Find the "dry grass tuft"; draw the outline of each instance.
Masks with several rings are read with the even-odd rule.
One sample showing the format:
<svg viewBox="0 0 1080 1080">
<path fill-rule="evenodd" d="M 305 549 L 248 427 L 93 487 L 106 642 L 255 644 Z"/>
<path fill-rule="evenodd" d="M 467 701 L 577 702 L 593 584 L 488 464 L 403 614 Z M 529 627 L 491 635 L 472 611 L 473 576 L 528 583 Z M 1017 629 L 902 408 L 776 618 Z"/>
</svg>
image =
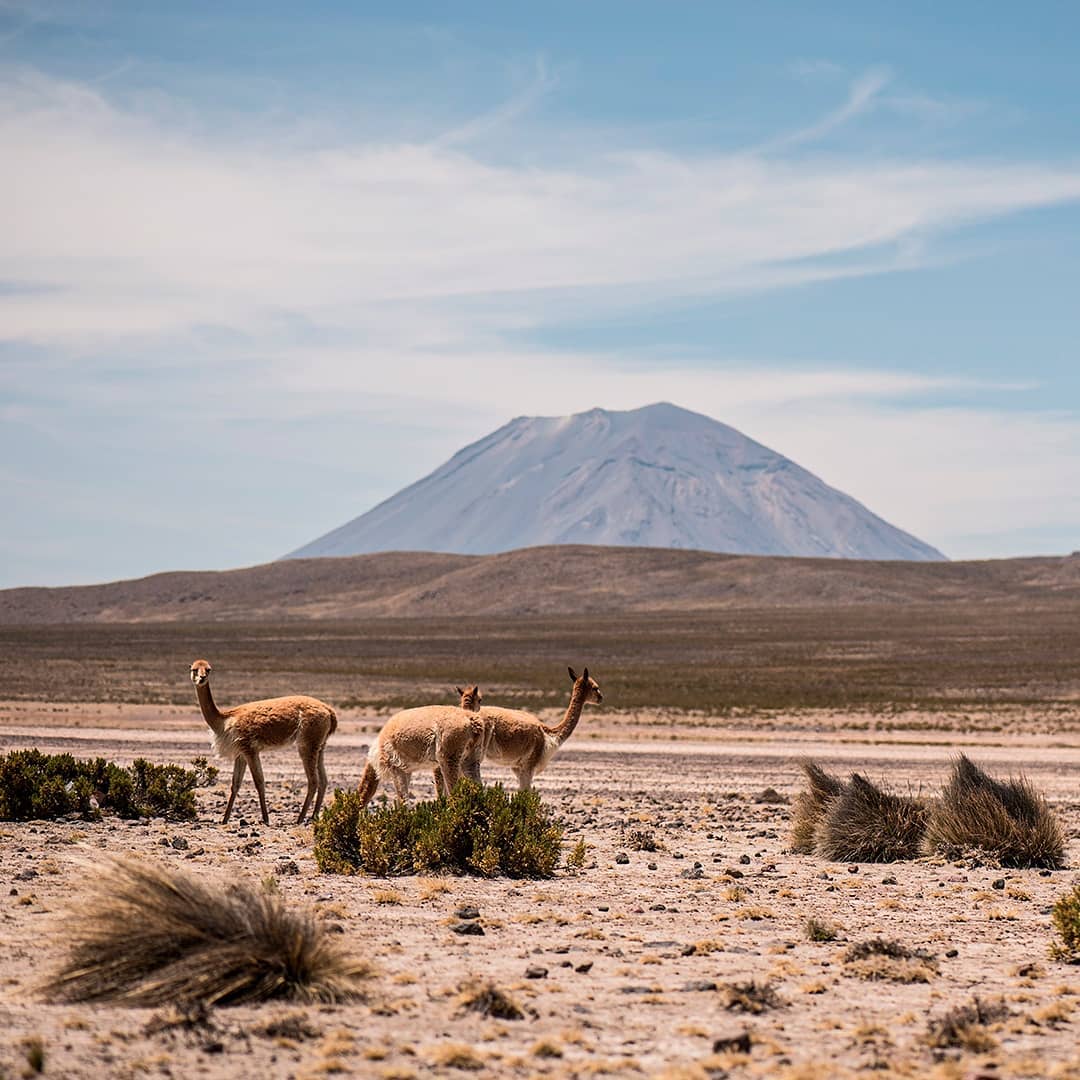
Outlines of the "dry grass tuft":
<svg viewBox="0 0 1080 1080">
<path fill-rule="evenodd" d="M 924 950 L 910 948 L 896 941 L 879 938 L 874 938 L 851 945 L 844 954 L 845 973 L 869 980 L 882 980 L 903 983 L 927 983 L 937 972 L 937 961 L 934 955 Z"/>
<path fill-rule="evenodd" d="M 919 852 L 928 817 L 928 808 L 919 800 L 886 793 L 857 773 L 853 773 L 840 795 L 828 803 L 815 833 L 815 851 L 818 856 L 833 861 L 860 862 L 891 862 L 915 857 Z"/>
<path fill-rule="evenodd" d="M 334 1002 L 361 998 L 363 981 L 371 975 L 370 965 L 348 955 L 313 913 L 288 909 L 280 895 L 241 885 L 219 889 L 166 865 L 130 860 L 111 861 L 90 883 L 88 897 L 69 922 L 70 950 L 66 963 L 42 987 L 47 998 L 56 1001 L 112 1001 L 131 1006 L 232 1004 L 278 999 L 306 1002 Z"/>
<path fill-rule="evenodd" d="M 725 999 L 725 1006 L 728 1010 L 755 1014 L 759 1014 L 770 1009 L 782 1007 L 785 1003 L 779 996 L 771 983 L 750 980 L 746 982 L 724 984 L 719 988 Z"/>
<path fill-rule="evenodd" d="M 940 1017 L 929 1021 L 926 1036 L 927 1044 L 936 1049 L 958 1048 L 974 1052 L 981 1052 L 994 1048 L 995 1042 L 986 1028 L 1007 1018 L 1011 1014 L 1004 1001 L 994 1004 L 988 1004 L 975 997 L 972 1004 L 953 1008 Z"/>
<path fill-rule="evenodd" d="M 925 838 L 925 848 L 930 853 L 939 852 L 950 858 L 961 857 L 975 848 L 1003 866 L 1020 868 L 1035 867 L 1057 869 L 1064 865 L 1065 839 L 1062 828 L 1041 794 L 1023 777 L 1001 781 L 992 778 L 963 754 L 954 762 L 952 774 L 931 814 Z"/>
<path fill-rule="evenodd" d="M 807 779 L 808 789 L 796 795 L 793 805 L 791 818 L 792 822 L 791 836 L 792 848 L 796 853 L 813 854 L 816 830 L 828 802 L 841 794 L 844 784 L 840 779 L 827 773 L 814 762 L 804 760 L 802 767 Z"/>
<path fill-rule="evenodd" d="M 430 1060 L 433 1065 L 471 1071 L 484 1069 L 484 1061 L 472 1047 L 464 1043 L 447 1042 L 438 1045 L 430 1052 Z"/>
<path fill-rule="evenodd" d="M 804 927 L 808 940 L 812 942 L 825 943 L 835 941 L 838 935 L 838 930 L 833 924 L 815 917 L 808 917 L 805 923 Z"/>
<path fill-rule="evenodd" d="M 1076 885 L 1069 892 L 1064 894 L 1055 901 L 1052 910 L 1052 921 L 1061 941 L 1051 942 L 1050 953 L 1053 959 L 1070 963 L 1080 963 L 1080 885 Z"/>
<path fill-rule="evenodd" d="M 462 984 L 457 1001 L 460 1007 L 468 1011 L 476 1012 L 484 1016 L 507 1020 L 519 1020 L 524 1018 L 524 1013 L 518 1004 L 505 992 L 490 981 L 483 982 L 475 981 Z"/>
</svg>

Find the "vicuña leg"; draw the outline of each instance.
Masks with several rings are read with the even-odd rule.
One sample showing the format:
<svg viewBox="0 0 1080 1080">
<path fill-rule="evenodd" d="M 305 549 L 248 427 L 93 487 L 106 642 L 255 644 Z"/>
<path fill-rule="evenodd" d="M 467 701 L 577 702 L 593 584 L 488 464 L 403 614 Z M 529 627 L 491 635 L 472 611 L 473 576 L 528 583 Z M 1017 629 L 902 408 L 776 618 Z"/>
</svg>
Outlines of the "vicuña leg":
<svg viewBox="0 0 1080 1080">
<path fill-rule="evenodd" d="M 328 779 L 324 761 L 325 745 L 319 749 L 317 765 L 318 777 L 318 786 L 315 804 L 312 816 L 313 820 L 319 816 L 323 803 L 328 783 Z"/>
<path fill-rule="evenodd" d="M 307 792 L 297 820 L 298 825 L 303 823 L 314 798 L 318 782 L 318 771 L 317 752 L 310 748 L 304 746 L 301 750 L 301 757 L 307 780 Z"/>
<path fill-rule="evenodd" d="M 247 762 L 257 789 L 260 805 L 263 825 L 270 825 L 265 792 L 264 778 L 260 759 L 257 751 L 252 751 L 247 758 Z"/>
<path fill-rule="evenodd" d="M 245 773 L 246 765 L 245 759 L 241 756 L 237 756 L 234 761 L 233 773 L 231 790 L 227 805 L 223 819 L 223 824 L 228 823 L 230 816 L 232 812 L 239 788 Z"/>
</svg>

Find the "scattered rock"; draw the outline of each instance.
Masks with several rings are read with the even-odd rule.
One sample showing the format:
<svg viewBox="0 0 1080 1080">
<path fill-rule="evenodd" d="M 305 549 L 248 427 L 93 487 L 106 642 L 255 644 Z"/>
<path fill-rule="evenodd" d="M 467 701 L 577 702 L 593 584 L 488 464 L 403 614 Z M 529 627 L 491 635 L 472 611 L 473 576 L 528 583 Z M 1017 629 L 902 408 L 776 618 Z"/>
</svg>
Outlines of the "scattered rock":
<svg viewBox="0 0 1080 1080">
<path fill-rule="evenodd" d="M 593 966 L 593 961 L 587 961 L 576 966 L 574 969 L 576 973 L 585 974 L 589 972 Z"/>
<path fill-rule="evenodd" d="M 299 875 L 300 869 L 296 861 L 290 858 L 282 858 L 276 863 L 274 873 L 279 876 L 290 876 Z"/>
<path fill-rule="evenodd" d="M 999 891 L 1004 890 L 1006 883 L 1005 878 L 1001 878 L 993 881 L 991 885 L 991 888 Z"/>
<path fill-rule="evenodd" d="M 189 849 L 189 843 L 187 839 L 181 836 L 175 836 L 170 839 L 169 843 L 173 849 L 185 851 Z"/>
<path fill-rule="evenodd" d="M 548 970 L 546 967 L 538 966 L 529 966 L 525 972 L 525 978 L 530 979 L 539 979 L 546 978 L 548 974 Z"/>
<path fill-rule="evenodd" d="M 738 860 L 741 865 L 749 865 L 751 862 L 751 857 L 746 854 L 742 854 Z"/>
<path fill-rule="evenodd" d="M 618 852 L 615 857 L 614 862 L 621 865 L 630 863 L 629 855 L 623 852 Z"/>
<path fill-rule="evenodd" d="M 716 991 L 718 987 L 716 982 L 708 980 L 693 980 L 685 984 L 680 988 L 684 992 L 703 992 Z"/>
<path fill-rule="evenodd" d="M 714 1040 L 712 1052 L 717 1054 L 727 1052 L 749 1053 L 752 1045 L 752 1038 L 750 1032 L 745 1030 L 735 1034 L 722 1036 Z"/>
<path fill-rule="evenodd" d="M 465 904 L 457 908 L 454 914 L 458 919 L 465 920 L 475 920 L 480 918 L 480 911 L 476 906 Z"/>
<path fill-rule="evenodd" d="M 484 936 L 485 932 L 482 926 L 476 921 L 463 921 L 451 924 L 450 928 L 454 933 L 465 936 Z"/>
<path fill-rule="evenodd" d="M 767 787 L 762 791 L 754 796 L 754 802 L 761 804 L 788 804 L 790 800 L 788 798 L 771 787 Z"/>
</svg>

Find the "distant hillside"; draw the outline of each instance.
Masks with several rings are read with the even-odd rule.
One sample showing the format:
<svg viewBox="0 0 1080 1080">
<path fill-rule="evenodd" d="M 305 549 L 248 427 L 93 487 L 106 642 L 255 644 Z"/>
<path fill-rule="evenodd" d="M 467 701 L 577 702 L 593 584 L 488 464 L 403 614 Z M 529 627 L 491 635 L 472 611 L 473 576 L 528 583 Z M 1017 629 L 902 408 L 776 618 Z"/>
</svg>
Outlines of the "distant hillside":
<svg viewBox="0 0 1080 1080">
<path fill-rule="evenodd" d="M 1004 601 L 1029 605 L 1057 597 L 1080 598 L 1080 556 L 949 563 L 886 562 L 737 556 L 667 549 L 553 546 L 482 556 L 400 552 L 349 557 L 282 561 L 235 571 L 163 573 L 140 579 L 93 586 L 54 588 L 25 588 L 0 591 L 0 624 L 145 621 L 256 621 L 270 619 L 345 619 L 382 616 L 626 614 L 735 608 Z"/>
<path fill-rule="evenodd" d="M 435 471 L 360 516 L 297 550 L 290 557 L 331 557 L 404 549 L 485 555 L 552 543 L 675 548 L 726 553 L 865 559 L 940 560 L 945 557 L 930 545 L 899 529 L 789 459 L 712 418 L 663 402 L 630 411 L 593 410 L 565 417 L 520 417 L 463 449 Z"/>
</svg>

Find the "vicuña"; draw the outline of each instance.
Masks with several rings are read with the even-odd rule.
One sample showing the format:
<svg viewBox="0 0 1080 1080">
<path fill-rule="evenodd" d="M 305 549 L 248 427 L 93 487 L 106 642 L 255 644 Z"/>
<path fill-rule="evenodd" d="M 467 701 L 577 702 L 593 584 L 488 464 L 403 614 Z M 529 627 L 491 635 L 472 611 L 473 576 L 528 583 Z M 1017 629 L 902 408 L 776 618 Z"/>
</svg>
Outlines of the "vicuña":
<svg viewBox="0 0 1080 1080">
<path fill-rule="evenodd" d="M 214 703 L 209 682 L 211 666 L 207 660 L 199 659 L 192 663 L 190 672 L 203 716 L 212 733 L 211 745 L 221 757 L 234 763 L 231 790 L 223 820 L 228 823 L 246 767 L 250 769 L 258 794 L 263 824 L 269 822 L 260 752 L 295 742 L 307 777 L 307 792 L 297 823 L 303 823 L 314 798 L 313 818 L 318 815 L 322 806 L 327 785 L 324 755 L 326 742 L 337 726 L 336 714 L 330 706 L 313 697 L 293 695 L 251 702 L 222 711 Z"/>
</svg>

